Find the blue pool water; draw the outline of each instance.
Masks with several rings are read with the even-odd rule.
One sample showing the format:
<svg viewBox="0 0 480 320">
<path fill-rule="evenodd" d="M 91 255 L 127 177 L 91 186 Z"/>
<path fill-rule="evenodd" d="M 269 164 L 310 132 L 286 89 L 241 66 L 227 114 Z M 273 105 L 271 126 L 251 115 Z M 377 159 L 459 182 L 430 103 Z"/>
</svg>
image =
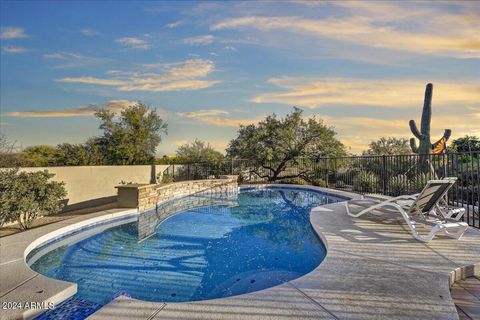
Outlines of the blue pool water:
<svg viewBox="0 0 480 320">
<path fill-rule="evenodd" d="M 325 248 L 313 230 L 309 221 L 311 207 L 344 200 L 322 193 L 300 189 L 270 188 L 244 190 L 230 197 L 218 196 L 210 200 L 205 196 L 191 196 L 186 198 L 193 208 L 182 211 L 159 223 L 152 219 L 158 212 L 150 212 L 150 218 L 114 226 L 80 241 L 63 245 L 41 256 L 31 265 L 32 269 L 49 277 L 77 283 L 78 291 L 74 299 L 82 305 L 90 303 L 93 309 L 105 304 L 121 292 L 137 299 L 148 301 L 194 301 L 231 296 L 264 289 L 299 277 L 311 271 L 318 266 L 326 255 Z M 194 207 L 196 202 L 201 207 Z"/>
</svg>

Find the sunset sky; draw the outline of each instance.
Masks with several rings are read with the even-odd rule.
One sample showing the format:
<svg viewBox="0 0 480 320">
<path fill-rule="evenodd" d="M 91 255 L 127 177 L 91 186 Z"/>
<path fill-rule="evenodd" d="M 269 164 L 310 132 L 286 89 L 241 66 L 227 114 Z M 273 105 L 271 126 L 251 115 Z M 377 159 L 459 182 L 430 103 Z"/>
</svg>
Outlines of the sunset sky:
<svg viewBox="0 0 480 320">
<path fill-rule="evenodd" d="M 272 113 L 284 116 L 296 105 L 305 110 L 305 116 L 316 115 L 337 131 L 339 139 L 355 153 L 365 149 L 370 141 L 382 136 L 411 137 L 408 119 L 420 119 L 426 82 L 434 83 L 433 100 L 432 140 L 439 138 L 445 128 L 452 128 L 453 138 L 467 134 L 480 136 L 480 1 L 434 2 L 287 1 L 275 2 L 163 2 L 1 1 L 0 124 L 2 133 L 23 147 L 40 144 L 55 145 L 62 142 L 79 143 L 100 133 L 98 120 L 93 117 L 94 106 L 105 106 L 116 112 L 138 100 L 156 109 L 169 125 L 169 133 L 158 149 L 158 155 L 173 154 L 177 147 L 196 138 L 208 141 L 221 152 L 236 134 L 239 124 L 253 123 Z"/>
</svg>

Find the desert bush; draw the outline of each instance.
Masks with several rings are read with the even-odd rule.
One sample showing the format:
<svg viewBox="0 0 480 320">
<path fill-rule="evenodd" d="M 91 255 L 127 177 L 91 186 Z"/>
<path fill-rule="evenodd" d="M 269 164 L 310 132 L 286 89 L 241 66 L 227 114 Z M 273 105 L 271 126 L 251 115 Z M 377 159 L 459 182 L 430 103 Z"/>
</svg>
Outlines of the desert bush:
<svg viewBox="0 0 480 320">
<path fill-rule="evenodd" d="M 406 175 L 398 175 L 389 179 L 387 184 L 388 192 L 389 190 L 389 195 L 396 196 L 409 193 L 409 188 L 411 184 L 411 183 Z"/>
<path fill-rule="evenodd" d="M 412 185 L 413 190 L 410 190 L 410 193 L 420 192 L 425 186 L 428 181 L 433 179 L 435 179 L 429 175 L 431 174 L 423 173 L 418 173 L 412 180 L 413 184 Z"/>
<path fill-rule="evenodd" d="M 324 179 L 318 178 L 314 178 L 311 182 L 312 185 L 322 187 L 326 187 L 326 183 Z"/>
<path fill-rule="evenodd" d="M 375 193 L 379 191 L 380 182 L 379 177 L 375 174 L 370 172 L 364 171 L 362 171 L 354 177 L 353 182 L 353 187 L 354 191 L 356 191 L 368 193 Z"/>
<path fill-rule="evenodd" d="M 165 184 L 174 182 L 174 180 L 172 176 L 173 175 L 167 174 L 163 174 L 161 181 L 161 182 Z"/>
<path fill-rule="evenodd" d="M 354 179 L 361 171 L 360 169 L 356 168 L 350 168 L 343 171 L 338 172 L 336 175 L 337 185 L 339 182 L 343 182 L 346 185 L 351 184 Z"/>
<path fill-rule="evenodd" d="M 28 172 L 19 172 L 17 168 L 8 170 L 0 171 L 0 226 L 8 222 L 17 221 L 21 229 L 25 230 L 31 227 L 33 221 L 39 216 L 58 213 L 64 205 L 59 201 L 66 196 L 66 191 L 63 183 L 52 181 L 48 181 L 55 175 L 45 171 L 26 173 Z"/>
<path fill-rule="evenodd" d="M 298 178 L 292 178 L 279 180 L 278 183 L 285 184 L 291 184 L 304 185 L 308 183 L 303 179 L 301 178 L 296 177 Z"/>
<path fill-rule="evenodd" d="M 342 180 L 337 180 L 335 184 L 335 188 L 342 189 L 343 189 L 347 188 L 347 184 Z"/>
</svg>

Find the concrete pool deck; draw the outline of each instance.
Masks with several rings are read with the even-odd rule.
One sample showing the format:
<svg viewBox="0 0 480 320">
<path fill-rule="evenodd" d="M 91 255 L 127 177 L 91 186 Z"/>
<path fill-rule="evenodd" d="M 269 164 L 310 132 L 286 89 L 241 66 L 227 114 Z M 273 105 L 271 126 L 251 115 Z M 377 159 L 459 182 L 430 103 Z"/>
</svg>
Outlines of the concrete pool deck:
<svg viewBox="0 0 480 320">
<path fill-rule="evenodd" d="M 311 213 L 311 223 L 327 246 L 327 256 L 320 266 L 307 275 L 273 288 L 234 297 L 189 303 L 157 303 L 145 302 L 121 296 L 88 318 L 91 319 L 283 319 L 458 319 L 458 315 L 449 291 L 451 272 L 458 269 L 457 274 L 473 272 L 480 275 L 480 230 L 469 229 L 461 240 L 456 240 L 440 235 L 427 245 L 415 240 L 397 214 L 388 213 L 384 216 L 371 215 L 364 218 L 352 218 L 347 216 L 344 204 L 338 203 L 315 208 Z M 461 267 L 477 265 L 464 271 Z"/>
<path fill-rule="evenodd" d="M 343 202 L 319 207 L 312 210 L 309 220 L 327 247 L 327 255 L 324 261 L 312 272 L 302 277 L 272 288 L 233 297 L 188 303 L 158 303 L 141 301 L 121 296 L 91 315 L 89 319 L 310 319 L 458 319 L 458 315 L 450 293 L 451 272 L 457 269 L 456 276 L 480 275 L 480 230 L 469 228 L 462 239 L 456 240 L 440 235 L 428 244 L 416 241 L 398 215 L 391 212 L 379 216 L 371 215 L 356 219 L 347 216 Z M 47 294 L 62 293 L 65 297 L 75 292 L 74 284 L 47 278 L 30 270 L 24 262 L 24 251 L 33 240 L 52 231 L 90 218 L 121 213 L 121 208 L 86 215 L 0 239 L 0 302 L 17 301 L 21 297 L 34 301 L 43 301 Z M 1 319 L 15 319 L 25 311 L 2 310 Z"/>
</svg>

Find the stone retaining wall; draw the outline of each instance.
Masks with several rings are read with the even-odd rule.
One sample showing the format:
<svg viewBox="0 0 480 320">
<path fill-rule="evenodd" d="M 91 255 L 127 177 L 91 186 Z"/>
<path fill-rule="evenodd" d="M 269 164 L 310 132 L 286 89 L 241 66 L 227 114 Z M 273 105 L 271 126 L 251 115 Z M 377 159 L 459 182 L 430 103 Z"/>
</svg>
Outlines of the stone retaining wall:
<svg viewBox="0 0 480 320">
<path fill-rule="evenodd" d="M 223 193 L 227 194 L 238 191 L 237 176 L 220 176 L 219 179 L 200 180 L 179 182 L 164 185 L 152 184 L 148 184 L 142 185 L 136 184 L 117 186 L 118 192 L 118 204 L 122 207 L 136 207 L 140 211 L 145 211 L 155 207 L 159 203 L 176 197 L 201 193 Z"/>
</svg>

